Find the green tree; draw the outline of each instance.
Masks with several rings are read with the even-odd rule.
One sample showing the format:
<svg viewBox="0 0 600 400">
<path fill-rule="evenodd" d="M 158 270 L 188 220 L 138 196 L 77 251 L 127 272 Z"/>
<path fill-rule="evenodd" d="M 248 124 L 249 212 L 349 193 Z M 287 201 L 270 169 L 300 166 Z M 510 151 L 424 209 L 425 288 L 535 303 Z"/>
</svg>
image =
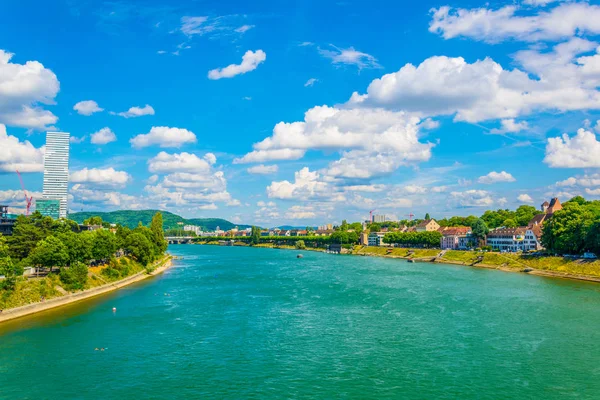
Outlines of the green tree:
<svg viewBox="0 0 600 400">
<path fill-rule="evenodd" d="M 153 258 L 153 253 L 152 244 L 148 238 L 143 234 L 139 232 L 132 232 L 127 238 L 125 244 L 125 249 L 141 264 L 145 266 L 152 262 Z"/>
<path fill-rule="evenodd" d="M 600 256 L 600 220 L 591 225 L 587 233 L 586 238 L 586 243 L 585 243 L 587 250 L 591 251 Z"/>
<path fill-rule="evenodd" d="M 97 225 L 101 226 L 103 225 L 103 221 L 101 217 L 97 216 L 93 216 L 83 221 L 83 224 L 88 226 Z"/>
<path fill-rule="evenodd" d="M 260 228 L 256 226 L 252 226 L 251 231 L 251 243 L 255 245 L 259 243 L 260 242 L 261 232 Z"/>
<path fill-rule="evenodd" d="M 509 228 L 514 228 L 519 226 L 515 220 L 516 219 L 509 218 L 504 221 L 503 226 Z"/>
<path fill-rule="evenodd" d="M 472 237 L 477 241 L 477 245 L 481 244 L 485 239 L 488 233 L 489 233 L 489 229 L 486 223 L 483 219 L 478 219 L 474 224 L 472 228 Z"/>
<path fill-rule="evenodd" d="M 78 234 L 71 231 L 67 231 L 56 235 L 66 247 L 69 257 L 68 265 L 72 265 L 76 262 L 87 263 L 93 258 L 92 254 L 92 250 L 94 243 L 94 235 L 89 232 L 83 232 Z"/>
<path fill-rule="evenodd" d="M 53 267 L 65 267 L 69 261 L 69 254 L 67 249 L 60 239 L 51 235 L 40 241 L 30 254 L 29 259 L 34 265 L 48 268 L 52 271 Z"/>
<path fill-rule="evenodd" d="M 542 245 L 551 252 L 562 254 L 579 254 L 585 251 L 588 233 L 594 221 L 594 215 L 592 211 L 588 209 L 587 205 L 582 205 L 577 202 L 567 202 L 563 205 L 563 209 L 555 212 L 552 218 L 543 224 Z"/>
<path fill-rule="evenodd" d="M 0 288 L 7 290 L 14 290 L 16 283 L 17 278 L 23 275 L 23 268 L 18 264 L 14 264 L 9 254 L 9 250 L 5 237 L 0 234 L 0 275 L 4 275 L 5 279 L 2 281 L 0 281 Z"/>
<path fill-rule="evenodd" d="M 49 231 L 37 225 L 32 217 L 28 217 L 21 215 L 17 219 L 13 229 L 13 234 L 7 239 L 9 247 L 9 252 L 11 257 L 16 260 L 21 260 L 27 258 L 32 250 L 35 248 L 39 241 L 46 237 L 49 233 Z"/>
<path fill-rule="evenodd" d="M 64 285 L 65 289 L 70 290 L 79 290 L 84 289 L 87 283 L 88 275 L 88 269 L 86 265 L 80 262 L 75 262 L 68 268 L 61 268 L 60 274 L 59 276 L 61 281 Z"/>
<path fill-rule="evenodd" d="M 515 212 L 514 220 L 515 220 L 518 226 L 527 226 L 534 216 L 543 212 L 532 206 L 528 205 L 520 205 Z"/>
<path fill-rule="evenodd" d="M 152 241 L 155 247 L 157 256 L 164 254 L 168 246 L 166 241 L 164 237 L 163 220 L 161 212 L 157 212 L 153 217 L 151 222 L 150 229 L 152 233 Z"/>
<path fill-rule="evenodd" d="M 343 220 L 340 226 L 340 230 L 343 232 L 347 231 L 349 228 L 349 226 L 346 220 Z"/>
<path fill-rule="evenodd" d="M 305 249 L 306 247 L 304 240 L 297 240 L 295 244 L 295 248 L 298 249 Z"/>
<path fill-rule="evenodd" d="M 576 203 L 580 205 L 586 205 L 587 203 L 586 199 L 581 196 L 576 196 L 567 201 L 568 202 Z"/>
<path fill-rule="evenodd" d="M 92 255 L 93 259 L 98 260 L 106 260 L 110 258 L 117 250 L 117 240 L 115 235 L 109 231 L 105 230 L 98 230 L 94 232 L 93 240 Z"/>
<path fill-rule="evenodd" d="M 429 213 L 427 213 L 426 212 L 425 217 L 424 219 L 426 220 L 430 220 L 431 218 Z"/>
</svg>

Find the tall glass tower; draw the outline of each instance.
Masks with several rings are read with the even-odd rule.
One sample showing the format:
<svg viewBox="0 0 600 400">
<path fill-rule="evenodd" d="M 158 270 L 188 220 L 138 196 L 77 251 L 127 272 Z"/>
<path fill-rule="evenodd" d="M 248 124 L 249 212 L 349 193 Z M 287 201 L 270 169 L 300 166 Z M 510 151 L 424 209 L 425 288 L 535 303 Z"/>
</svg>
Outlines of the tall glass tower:
<svg viewBox="0 0 600 400">
<path fill-rule="evenodd" d="M 43 199 L 60 200 L 59 213 L 59 218 L 66 218 L 68 207 L 68 190 L 69 168 L 69 148 L 70 134 L 61 132 L 47 132 L 46 137 L 46 144 L 44 162 Z"/>
</svg>

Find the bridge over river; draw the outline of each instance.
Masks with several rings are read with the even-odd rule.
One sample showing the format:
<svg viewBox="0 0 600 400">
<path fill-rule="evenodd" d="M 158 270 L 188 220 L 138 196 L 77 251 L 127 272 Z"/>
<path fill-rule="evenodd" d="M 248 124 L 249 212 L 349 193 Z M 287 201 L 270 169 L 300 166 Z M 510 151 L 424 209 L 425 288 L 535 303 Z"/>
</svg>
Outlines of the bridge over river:
<svg viewBox="0 0 600 400">
<path fill-rule="evenodd" d="M 193 237 L 185 236 L 168 236 L 164 238 L 166 239 L 169 244 L 189 244 L 193 243 Z"/>
</svg>

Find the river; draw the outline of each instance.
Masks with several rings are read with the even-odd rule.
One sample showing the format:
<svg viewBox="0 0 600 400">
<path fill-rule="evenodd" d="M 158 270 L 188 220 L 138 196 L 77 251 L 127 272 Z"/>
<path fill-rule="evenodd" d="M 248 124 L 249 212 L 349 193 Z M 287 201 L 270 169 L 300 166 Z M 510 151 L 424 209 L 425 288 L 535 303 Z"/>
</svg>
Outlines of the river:
<svg viewBox="0 0 600 400">
<path fill-rule="evenodd" d="M 295 251 L 211 246 L 173 245 L 168 251 L 182 257 L 165 274 L 89 301 L 0 325 L 0 399 L 210 399 L 287 398 L 342 399 L 433 399 L 600 398 L 600 285 L 489 270 L 386 259 L 303 252 L 304 258 L 298 258 Z"/>
</svg>

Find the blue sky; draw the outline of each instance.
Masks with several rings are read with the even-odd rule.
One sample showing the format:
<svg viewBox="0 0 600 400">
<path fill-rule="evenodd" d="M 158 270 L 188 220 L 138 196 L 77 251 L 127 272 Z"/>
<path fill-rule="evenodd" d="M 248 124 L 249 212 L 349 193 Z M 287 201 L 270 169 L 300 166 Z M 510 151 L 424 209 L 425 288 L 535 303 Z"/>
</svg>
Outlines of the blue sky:
<svg viewBox="0 0 600 400">
<path fill-rule="evenodd" d="M 550 196 L 600 198 L 600 7 L 592 2 L 532 0 L 517 2 L 415 2 L 369 1 L 238 2 L 190 1 L 102 2 L 69 0 L 48 2 L 2 2 L 0 8 L 0 149 L 0 201 L 19 211 L 24 207 L 15 168 L 21 169 L 28 190 L 41 196 L 44 131 L 56 129 L 72 133 L 70 211 L 161 208 L 189 217 L 223 217 L 239 223 L 304 225 L 364 219 L 371 210 L 403 218 L 407 214 L 442 216 L 480 214 L 485 210 L 540 204 Z"/>
</svg>

